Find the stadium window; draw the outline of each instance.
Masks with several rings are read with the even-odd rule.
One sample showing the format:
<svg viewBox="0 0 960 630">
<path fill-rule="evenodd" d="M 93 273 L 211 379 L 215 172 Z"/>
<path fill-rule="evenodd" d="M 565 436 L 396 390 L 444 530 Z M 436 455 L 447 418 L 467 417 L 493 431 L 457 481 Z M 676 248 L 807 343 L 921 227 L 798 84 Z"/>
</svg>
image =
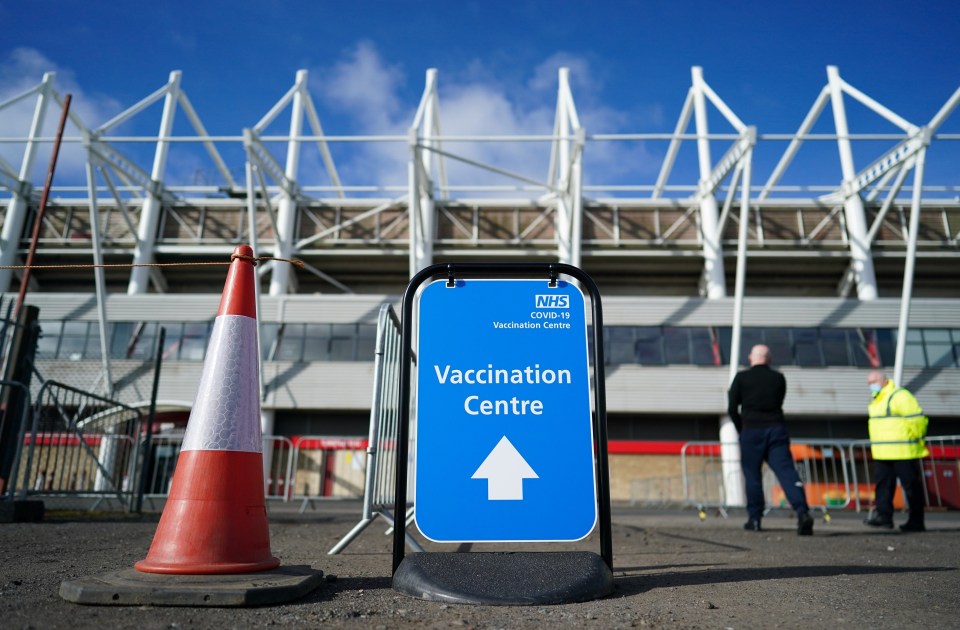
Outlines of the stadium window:
<svg viewBox="0 0 960 630">
<path fill-rule="evenodd" d="M 954 354 L 954 347 L 951 338 L 951 331 L 947 329 L 928 329 L 923 331 L 924 344 L 928 361 L 927 366 L 932 368 L 951 367 L 956 367 L 956 360 Z"/>
<path fill-rule="evenodd" d="M 51 359 L 56 358 L 61 338 L 61 334 L 63 326 L 63 322 L 57 321 L 44 321 L 40 323 L 41 334 L 37 344 L 37 351 L 36 355 L 38 359 Z"/>
<path fill-rule="evenodd" d="M 928 366 L 923 340 L 923 332 L 918 329 L 911 329 L 907 331 L 905 347 L 904 362 L 904 367 L 913 367 L 922 368 Z"/>
<path fill-rule="evenodd" d="M 261 359 L 264 361 L 270 361 L 275 360 L 277 350 L 278 334 L 280 326 L 274 323 L 261 323 L 259 332 L 260 338 Z"/>
<path fill-rule="evenodd" d="M 788 329 L 764 328 L 763 331 L 763 342 L 770 350 L 773 364 L 780 365 L 792 365 L 794 361 L 792 350 L 791 337 L 791 331 Z M 752 346 L 745 346 L 745 352 L 748 352 Z"/>
<path fill-rule="evenodd" d="M 303 361 L 324 361 L 329 360 L 329 349 L 331 337 L 331 324 L 306 324 L 303 347 Z"/>
<path fill-rule="evenodd" d="M 715 344 L 717 338 L 715 332 L 709 328 L 693 328 L 689 329 L 691 345 L 691 363 L 695 365 L 712 366 L 717 366 L 721 365 L 720 356 Z"/>
<path fill-rule="evenodd" d="M 376 351 L 376 340 L 377 326 L 369 324 L 357 324 L 357 350 L 356 360 L 363 361 L 373 361 Z"/>
<path fill-rule="evenodd" d="M 74 361 L 81 360 L 87 344 L 88 322 L 68 321 L 63 324 L 61 336 L 61 341 L 58 353 L 58 358 L 62 359 L 66 359 Z"/>
<path fill-rule="evenodd" d="M 824 362 L 819 341 L 818 329 L 799 328 L 791 329 L 793 337 L 793 354 L 796 365 L 804 367 L 819 367 L 824 365 Z"/>
<path fill-rule="evenodd" d="M 689 329 L 676 327 L 663 327 L 663 342 L 664 352 L 667 364 L 679 364 L 684 365 L 691 364 L 690 340 Z"/>
<path fill-rule="evenodd" d="M 124 353 L 125 358 L 146 360 L 154 357 L 154 353 L 159 326 L 156 322 L 139 322 L 134 325 Z"/>
<path fill-rule="evenodd" d="M 179 357 L 179 351 L 182 343 L 183 327 L 183 323 L 167 322 L 162 322 L 157 325 L 166 329 L 162 354 L 163 360 L 177 360 Z"/>
<path fill-rule="evenodd" d="M 717 338 L 717 342 L 719 349 L 721 361 L 721 365 L 730 365 L 730 355 L 729 357 L 732 334 L 732 328 L 728 327 L 719 327 L 715 329 Z"/>
<path fill-rule="evenodd" d="M 87 325 L 87 338 L 85 348 L 83 354 L 83 359 L 93 360 L 101 358 L 100 327 L 98 322 L 89 322 Z M 106 325 L 106 333 L 108 340 L 110 334 L 111 324 Z"/>
<path fill-rule="evenodd" d="M 304 345 L 304 324 L 293 324 L 287 323 L 281 325 L 278 335 L 278 349 L 275 356 L 277 361 L 292 361 L 296 362 L 302 360 L 302 353 Z"/>
<path fill-rule="evenodd" d="M 604 327 L 605 362 L 609 364 L 626 364 L 635 363 L 637 359 L 634 351 L 635 327 L 623 326 Z"/>
<path fill-rule="evenodd" d="M 841 329 L 823 328 L 819 330 L 823 359 L 826 366 L 848 366 L 852 365 L 848 343 L 847 330 Z"/>
<path fill-rule="evenodd" d="M 110 358 L 123 359 L 127 358 L 127 348 L 134 332 L 135 323 L 131 322 L 116 322 L 111 325 L 111 329 L 109 347 L 109 354 Z"/>
<path fill-rule="evenodd" d="M 877 331 L 873 329 L 867 329 L 859 328 L 854 330 L 849 330 L 849 340 L 851 353 L 852 365 L 859 367 L 869 367 L 876 368 L 881 366 L 877 337 Z"/>
<path fill-rule="evenodd" d="M 634 343 L 636 362 L 642 365 L 662 365 L 665 363 L 663 350 L 661 329 L 658 327 L 638 327 L 634 329 L 635 339 Z"/>
<path fill-rule="evenodd" d="M 210 326 L 209 322 L 193 322 L 184 324 L 181 341 L 179 357 L 182 360 L 203 360 L 210 333 Z"/>
<path fill-rule="evenodd" d="M 876 332 L 878 351 L 880 359 L 881 366 L 893 366 L 895 362 L 896 342 L 897 331 L 893 329 L 877 329 Z"/>
<path fill-rule="evenodd" d="M 334 324 L 330 327 L 329 354 L 330 361 L 353 361 L 356 357 L 356 324 Z"/>
</svg>

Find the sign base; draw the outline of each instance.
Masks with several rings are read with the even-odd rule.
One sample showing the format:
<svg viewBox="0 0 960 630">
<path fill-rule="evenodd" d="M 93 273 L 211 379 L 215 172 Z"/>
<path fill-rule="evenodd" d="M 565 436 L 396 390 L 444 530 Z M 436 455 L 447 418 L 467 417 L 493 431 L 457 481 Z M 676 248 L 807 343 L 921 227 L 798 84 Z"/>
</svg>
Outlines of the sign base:
<svg viewBox="0 0 960 630">
<path fill-rule="evenodd" d="M 507 552 L 433 553 L 425 552 L 407 555 L 400 564 L 393 578 L 393 588 L 403 594 L 426 600 L 463 604 L 500 605 L 535 605 L 571 603 L 599 599 L 613 591 L 613 574 L 600 556 L 591 552 Z"/>
</svg>

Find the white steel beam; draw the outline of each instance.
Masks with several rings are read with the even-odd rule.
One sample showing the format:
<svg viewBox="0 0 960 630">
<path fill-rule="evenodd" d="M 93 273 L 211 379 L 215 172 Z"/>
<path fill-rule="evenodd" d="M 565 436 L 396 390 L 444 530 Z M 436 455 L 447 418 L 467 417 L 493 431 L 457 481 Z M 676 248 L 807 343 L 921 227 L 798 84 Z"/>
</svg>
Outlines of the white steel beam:
<svg viewBox="0 0 960 630">
<path fill-rule="evenodd" d="M 748 149 L 742 163 L 742 176 L 743 180 L 738 231 L 737 261 L 734 296 L 734 309 L 732 327 L 728 384 L 732 382 L 738 371 L 740 365 L 744 295 L 747 260 L 747 245 L 750 209 L 749 193 L 750 189 L 752 165 L 752 149 Z M 724 485 L 727 505 L 740 506 L 745 505 L 744 481 L 742 476 L 741 457 L 737 430 L 729 415 L 723 414 L 720 421 L 721 456 Z"/>
<path fill-rule="evenodd" d="M 181 71 L 175 71 L 170 74 L 165 91 L 164 104 L 151 178 L 155 185 L 147 194 L 142 206 L 137 236 L 138 241 L 134 251 L 133 263 L 138 265 L 149 264 L 153 262 L 157 230 L 161 214 L 161 196 L 158 189 L 165 176 L 167 158 L 169 150 L 169 138 L 172 132 L 181 80 Z M 150 276 L 149 267 L 134 267 L 131 272 L 127 294 L 147 293 Z"/>
<path fill-rule="evenodd" d="M 411 276 L 433 263 L 434 241 L 436 237 L 436 210 L 434 194 L 435 190 L 433 170 L 434 159 L 439 160 L 447 154 L 440 149 L 436 139 L 439 122 L 439 100 L 437 92 L 437 70 L 432 68 L 426 71 L 424 91 L 412 125 L 408 133 L 408 142 L 411 153 L 408 166 L 409 258 L 409 272 Z"/>
<path fill-rule="evenodd" d="M 708 188 L 707 183 L 713 169 L 711 163 L 705 92 L 702 68 L 695 66 L 691 69 L 694 110 L 697 136 L 698 159 L 700 168 L 699 201 L 701 230 L 703 234 L 703 248 L 704 264 L 703 275 L 706 297 L 712 299 L 721 298 L 726 295 L 726 289 L 722 251 L 718 229 L 719 225 L 719 211 L 716 197 Z"/>
<path fill-rule="evenodd" d="M 909 327 L 909 323 L 913 286 L 917 244 L 919 233 L 920 204 L 922 193 L 926 149 L 922 149 L 917 155 L 914 170 L 914 181 L 908 239 L 901 298 L 897 340 L 895 353 L 894 382 L 899 386 L 904 386 L 903 377 L 906 340 Z"/>
<path fill-rule="evenodd" d="M 917 258 L 917 241 L 920 231 L 920 199 L 923 195 L 923 169 L 927 152 L 924 148 L 917 155 L 917 161 L 913 171 L 913 194 L 910 210 L 910 230 L 907 237 L 907 254 L 903 267 L 903 290 L 900 296 L 900 320 L 897 326 L 897 347 L 895 355 L 893 371 L 893 382 L 902 387 L 903 383 L 903 363 L 907 347 L 907 332 L 910 326 L 910 302 L 913 298 L 913 279 Z"/>
<path fill-rule="evenodd" d="M 875 300 L 878 296 L 877 285 L 870 245 L 867 239 L 867 228 L 863 202 L 857 191 L 844 197 L 843 201 L 847 230 L 849 237 L 853 270 L 857 284 L 858 296 L 861 300 Z M 853 191 L 853 182 L 857 175 L 855 170 L 843 98 L 843 85 L 837 66 L 828 66 L 827 70 L 831 101 L 836 128 L 838 148 L 845 190 Z"/>
<path fill-rule="evenodd" d="M 821 91 L 814 104 L 808 112 L 796 134 L 795 134 L 783 155 L 758 196 L 758 201 L 764 200 L 778 183 L 783 174 L 802 144 L 804 138 L 816 122 L 831 97 L 829 87 L 825 86 Z"/>
<path fill-rule="evenodd" d="M 693 110 L 693 87 L 688 92 L 683 104 L 677 125 L 672 136 L 669 147 L 656 182 L 652 195 L 653 200 L 661 197 L 672 169 L 682 141 L 681 138 L 687 127 Z"/>
<path fill-rule="evenodd" d="M 96 199 L 96 179 L 92 156 L 87 155 L 86 172 L 90 201 L 90 222 L 93 251 L 94 276 L 98 310 L 98 325 L 103 373 L 104 393 L 105 397 L 112 397 L 114 386 L 111 369 L 109 341 L 107 328 L 106 293 L 101 242 L 101 230 L 99 224 L 99 210 Z"/>
<path fill-rule="evenodd" d="M 277 217 L 277 228 L 273 256 L 279 258 L 292 258 L 295 254 L 294 244 L 296 235 L 297 207 L 297 198 L 295 194 L 295 188 L 298 175 L 301 143 L 298 139 L 303 128 L 304 110 L 303 103 L 307 88 L 307 70 L 299 70 L 296 75 L 294 90 L 291 103 L 291 117 L 285 169 L 284 174 L 285 180 L 292 184 L 291 188 L 282 190 L 278 204 Z M 291 292 L 291 281 L 296 279 L 288 263 L 273 267 L 269 288 L 269 296 L 277 296 Z"/>
<path fill-rule="evenodd" d="M 556 201 L 555 230 L 557 242 L 559 262 L 579 267 L 581 263 L 582 207 L 581 187 L 582 169 L 582 152 L 584 137 L 575 108 L 569 85 L 569 68 L 560 68 L 558 73 L 557 120 L 555 127 L 558 135 L 554 138 L 556 159 L 555 180 L 550 182 L 556 189 Z"/>
<path fill-rule="evenodd" d="M 53 94 L 54 73 L 46 73 L 40 85 L 10 102 L 15 103 L 34 94 L 38 95 L 18 176 L 19 186 L 15 189 L 7 206 L 0 234 L 0 266 L 9 266 L 17 264 L 17 254 L 27 215 L 32 188 L 29 182 L 38 147 L 37 139 L 40 135 L 47 108 Z M 12 277 L 12 269 L 0 269 L 0 293 L 6 292 L 9 288 Z"/>
</svg>

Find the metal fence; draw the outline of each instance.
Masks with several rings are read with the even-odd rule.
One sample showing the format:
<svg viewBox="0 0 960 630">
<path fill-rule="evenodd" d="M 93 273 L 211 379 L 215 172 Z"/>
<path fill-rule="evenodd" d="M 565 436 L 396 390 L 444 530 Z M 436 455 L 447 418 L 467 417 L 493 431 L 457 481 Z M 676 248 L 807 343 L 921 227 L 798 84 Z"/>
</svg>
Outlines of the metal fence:
<svg viewBox="0 0 960 630">
<path fill-rule="evenodd" d="M 379 315 L 375 363 L 375 377 L 367 453 L 367 465 L 363 491 L 363 511 L 359 522 L 327 554 L 334 555 L 341 551 L 379 515 L 393 528 L 396 519 L 391 512 L 395 502 L 395 483 L 397 448 L 399 429 L 399 376 L 402 354 L 400 321 L 391 305 L 382 305 Z M 414 474 L 407 477 L 407 512 L 403 517 L 405 526 L 412 520 L 414 507 Z M 408 453 L 408 466 L 415 460 L 415 440 L 411 438 Z M 422 550 L 414 539 L 407 533 L 406 542 L 416 551 Z M 412 426 L 410 436 L 416 435 Z"/>
<path fill-rule="evenodd" d="M 117 501 L 125 510 L 133 508 L 139 486 L 140 439 L 143 420 L 139 410 L 109 399 L 55 381 L 47 381 L 41 387 L 35 401 L 31 426 L 24 432 L 17 473 L 12 480 L 17 486 L 17 494 L 22 497 L 41 496 L 55 500 L 60 507 L 69 508 L 89 504 L 91 498 L 96 506 L 103 501 Z"/>
<path fill-rule="evenodd" d="M 869 440 L 844 441 L 812 440 L 791 440 L 791 450 L 797 471 L 804 484 L 808 503 L 812 509 L 822 511 L 826 521 L 830 520 L 830 510 L 854 509 L 858 511 L 874 507 L 871 444 Z M 702 520 L 712 508 L 725 517 L 729 505 L 725 498 L 720 442 L 688 442 L 680 449 L 684 503 L 696 507 Z M 925 483 L 924 487 L 927 507 L 934 509 L 960 509 L 960 436 L 936 436 L 925 438 L 930 454 L 921 460 Z M 764 495 L 768 508 L 789 507 L 785 494 L 771 471 L 764 465 L 763 481 Z M 894 507 L 905 508 L 902 490 L 897 490 Z"/>
<path fill-rule="evenodd" d="M 921 460 L 924 482 L 924 494 L 927 508 L 936 509 L 960 509 L 960 436 L 931 436 L 925 439 L 929 455 Z M 857 510 L 874 508 L 873 463 L 871 444 L 870 440 L 858 440 L 850 443 L 847 448 L 848 458 L 851 463 L 853 492 L 852 500 Z M 894 507 L 898 509 L 906 507 L 904 493 L 898 486 L 894 498 Z"/>
</svg>

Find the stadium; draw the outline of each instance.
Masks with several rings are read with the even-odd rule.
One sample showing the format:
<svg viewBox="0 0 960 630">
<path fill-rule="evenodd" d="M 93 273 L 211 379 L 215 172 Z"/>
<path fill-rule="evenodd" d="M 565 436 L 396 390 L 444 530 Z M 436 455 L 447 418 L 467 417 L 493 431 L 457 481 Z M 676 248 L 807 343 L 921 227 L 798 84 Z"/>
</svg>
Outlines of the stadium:
<svg viewBox="0 0 960 630">
<path fill-rule="evenodd" d="M 867 372 L 880 367 L 916 394 L 930 419 L 930 435 L 960 434 L 960 183 L 957 179 L 960 134 L 946 132 L 960 99 L 959 88 L 944 103 L 930 103 L 928 119 L 909 121 L 856 87 L 856 80 L 829 66 L 804 118 L 789 129 L 759 129 L 742 118 L 700 67 L 693 67 L 687 94 L 678 94 L 675 129 L 610 133 L 582 126 L 567 69 L 558 71 L 554 128 L 523 134 L 444 133 L 442 76 L 427 70 L 421 100 L 406 133 L 358 136 L 324 128 L 303 69 L 270 109 L 244 129 L 216 129 L 217 104 L 190 101 L 189 77 L 175 71 L 152 92 L 108 121 L 84 120 L 75 108 L 63 122 L 62 153 L 75 167 L 44 186 L 55 153 L 57 120 L 67 100 L 52 73 L 39 78 L 35 87 L 0 104 L 0 112 L 29 109 L 22 132 L 3 138 L 0 166 L 0 289 L 7 318 L 25 271 L 16 267 L 33 257 L 25 303 L 40 309 L 35 382 L 55 381 L 145 410 L 150 400 L 155 360 L 162 359 L 156 412 L 161 433 L 183 429 L 192 404 L 224 278 L 225 264 L 237 243 L 249 243 L 258 256 L 302 260 L 302 268 L 274 260 L 258 265 L 263 433 L 292 440 L 317 440 L 321 448 L 361 453 L 370 418 L 378 315 L 383 304 L 397 305 L 410 277 L 432 263 L 492 261 L 562 262 L 580 267 L 595 280 L 603 295 L 605 372 L 613 499 L 630 500 L 634 480 L 675 475 L 682 443 L 724 438 L 727 385 L 753 343 L 765 342 L 788 381 L 785 413 L 793 437 L 815 439 L 866 438 Z M 366 158 L 372 166 L 363 178 L 341 176 L 340 164 Z M 619 173 L 590 167 L 597 154 L 623 159 Z M 356 488 L 317 489 L 313 493 L 355 493 Z"/>
</svg>

